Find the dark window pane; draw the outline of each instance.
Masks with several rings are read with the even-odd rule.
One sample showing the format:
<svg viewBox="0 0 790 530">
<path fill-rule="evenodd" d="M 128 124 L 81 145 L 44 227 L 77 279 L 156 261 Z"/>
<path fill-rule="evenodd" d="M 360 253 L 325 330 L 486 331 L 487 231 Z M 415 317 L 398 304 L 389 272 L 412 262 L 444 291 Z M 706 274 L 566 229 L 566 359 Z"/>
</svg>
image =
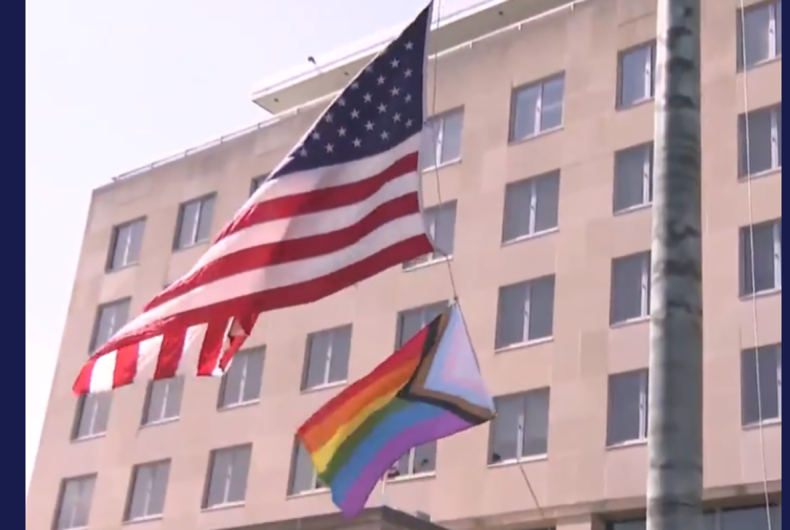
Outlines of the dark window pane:
<svg viewBox="0 0 790 530">
<path fill-rule="evenodd" d="M 526 302 L 528 294 L 528 283 L 521 283 L 500 288 L 499 295 L 497 319 L 496 349 L 523 342 L 527 339 L 525 327 L 526 313 Z"/>
<path fill-rule="evenodd" d="M 646 254 L 642 253 L 615 259 L 612 263 L 610 321 L 613 324 L 645 316 L 646 302 L 644 298 L 647 294 L 646 276 L 645 278 L 648 257 Z"/>
<path fill-rule="evenodd" d="M 536 134 L 538 130 L 536 119 L 538 116 L 537 110 L 541 92 L 541 86 L 537 85 L 518 90 L 514 95 L 514 111 L 512 127 L 511 140 L 517 140 L 522 139 Z"/>
<path fill-rule="evenodd" d="M 643 435 L 642 406 L 642 391 L 644 387 L 645 372 L 641 371 L 630 372 L 612 375 L 609 379 L 607 444 L 612 445 L 628 441 L 641 439 Z"/>
<path fill-rule="evenodd" d="M 547 454 L 547 448 L 550 392 L 548 388 L 528 392 L 524 394 L 524 413 L 521 457 L 526 457 Z"/>
<path fill-rule="evenodd" d="M 535 340 L 543 338 L 551 337 L 553 333 L 553 319 L 555 278 L 552 276 L 531 281 L 529 289 L 530 291 L 528 340 Z"/>
<path fill-rule="evenodd" d="M 436 461 L 437 443 L 434 441 L 419 446 L 413 449 L 414 456 L 413 461 L 413 474 L 430 473 L 435 471 Z"/>
<path fill-rule="evenodd" d="M 332 331 L 332 349 L 330 362 L 329 366 L 328 381 L 330 383 L 345 381 L 347 377 L 348 371 L 350 352 L 352 326 L 345 326 Z"/>
<path fill-rule="evenodd" d="M 461 140 L 463 124 L 463 112 L 457 111 L 445 115 L 442 119 L 442 126 L 441 163 L 451 162 L 460 158 L 461 154 Z"/>
<path fill-rule="evenodd" d="M 244 384 L 242 398 L 243 402 L 249 402 L 257 400 L 260 396 L 264 358 L 263 352 L 255 351 L 249 353 L 246 359 L 246 364 L 244 378 Z"/>
<path fill-rule="evenodd" d="M 533 183 L 529 180 L 506 185 L 505 197 L 503 229 L 503 242 L 511 241 L 521 237 L 529 235 L 532 231 L 530 226 L 531 210 L 531 199 L 533 187 Z"/>
<path fill-rule="evenodd" d="M 549 175 L 538 177 L 535 180 L 536 203 L 535 220 L 535 232 L 540 232 L 558 227 L 558 211 L 560 178 L 558 173 L 553 173 Z"/>
<path fill-rule="evenodd" d="M 327 366 L 330 343 L 330 338 L 327 333 L 324 332 L 311 335 L 310 339 L 307 365 L 305 375 L 304 389 L 314 388 L 325 384 L 326 364 Z"/>
<path fill-rule="evenodd" d="M 547 81 L 543 84 L 540 112 L 540 132 L 545 131 L 562 126 L 564 90 L 564 75 Z"/>
<path fill-rule="evenodd" d="M 195 242 L 201 242 L 208 241 L 209 239 L 213 217 L 213 212 L 215 199 L 212 196 L 201 201 Z"/>
<path fill-rule="evenodd" d="M 495 398 L 495 406 L 497 414 L 491 422 L 491 427 L 489 457 L 489 464 L 495 464 L 503 461 L 512 460 L 518 457 L 520 426 L 522 420 L 523 400 L 517 396 Z"/>
<path fill-rule="evenodd" d="M 181 208 L 181 212 L 179 226 L 179 232 L 177 240 L 177 248 L 185 248 L 195 243 L 196 239 L 198 221 L 200 209 L 200 203 L 196 201 L 184 204 Z"/>
<path fill-rule="evenodd" d="M 291 494 L 297 494 L 303 492 L 312 490 L 316 488 L 316 473 L 310 455 L 303 445 L 299 444 L 295 452 L 292 471 L 291 484 Z"/>
</svg>

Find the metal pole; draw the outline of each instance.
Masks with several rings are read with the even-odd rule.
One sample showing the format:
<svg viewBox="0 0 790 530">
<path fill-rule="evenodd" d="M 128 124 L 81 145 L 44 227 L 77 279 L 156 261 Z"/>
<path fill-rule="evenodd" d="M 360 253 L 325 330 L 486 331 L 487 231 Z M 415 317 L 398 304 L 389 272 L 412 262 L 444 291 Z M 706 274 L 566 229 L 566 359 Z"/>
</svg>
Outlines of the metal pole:
<svg viewBox="0 0 790 530">
<path fill-rule="evenodd" d="M 702 530 L 703 457 L 702 452 L 702 354 L 703 350 L 702 307 L 700 111 L 700 0 L 657 0 L 657 20 L 653 226 L 649 382 L 647 521 L 647 530 Z"/>
</svg>

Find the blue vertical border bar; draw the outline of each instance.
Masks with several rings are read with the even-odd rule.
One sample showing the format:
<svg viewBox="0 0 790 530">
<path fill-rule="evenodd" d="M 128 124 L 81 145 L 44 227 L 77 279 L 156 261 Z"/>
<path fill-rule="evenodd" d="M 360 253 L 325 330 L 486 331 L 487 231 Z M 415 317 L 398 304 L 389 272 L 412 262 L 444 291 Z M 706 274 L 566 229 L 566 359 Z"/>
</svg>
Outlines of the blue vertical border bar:
<svg viewBox="0 0 790 530">
<path fill-rule="evenodd" d="M 25 311 L 18 310 L 25 305 L 25 244 L 26 200 L 25 193 L 26 171 L 25 163 L 26 93 L 25 40 L 26 24 L 24 0 L 10 0 L 4 5 L 0 42 L 3 52 L 3 82 L 0 87 L 3 104 L 4 139 L 1 148 L 5 171 L 4 201 L 0 213 L 0 220 L 3 224 L 3 250 L 2 271 L 4 279 L 4 297 L 8 304 L 4 313 L 3 337 L 7 378 L 0 387 L 0 398 L 6 405 L 4 414 L 6 423 L 3 452 L 7 455 L 5 472 L 12 482 L 17 475 L 20 486 L 25 475 L 25 458 L 12 456 L 26 454 L 25 427 L 25 407 L 17 405 L 25 392 L 25 379 L 19 372 L 26 370 L 25 358 L 27 354 L 24 341 Z M 4 517 L 9 528 L 22 528 L 26 527 L 21 487 L 19 487 L 20 500 L 14 502 L 15 494 L 7 499 L 7 511 Z"/>
</svg>

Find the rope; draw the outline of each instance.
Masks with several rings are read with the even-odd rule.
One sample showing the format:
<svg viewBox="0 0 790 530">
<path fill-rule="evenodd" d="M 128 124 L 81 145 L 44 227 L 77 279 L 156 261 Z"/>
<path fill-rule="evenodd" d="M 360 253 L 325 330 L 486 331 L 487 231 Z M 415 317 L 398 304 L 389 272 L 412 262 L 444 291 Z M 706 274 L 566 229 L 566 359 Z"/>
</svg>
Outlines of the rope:
<svg viewBox="0 0 790 530">
<path fill-rule="evenodd" d="M 756 286 L 754 235 L 753 202 L 751 170 L 750 133 L 747 59 L 746 38 L 745 4 L 744 0 L 739 0 L 739 17 L 741 36 L 740 56 L 743 67 L 742 77 L 743 83 L 744 117 L 744 134 L 745 164 L 748 207 L 749 231 L 749 245 L 750 279 L 753 290 Z M 757 312 L 757 299 L 753 292 L 751 296 L 752 321 L 755 349 L 755 371 L 758 417 L 758 427 L 761 458 L 763 491 L 768 530 L 772 530 L 770 503 L 768 487 L 765 441 L 763 421 L 762 391 L 760 377 L 760 353 L 759 328 Z"/>
<path fill-rule="evenodd" d="M 465 332 L 473 353 L 474 359 L 479 371 L 480 366 L 476 350 L 472 341 L 461 305 L 452 266 L 451 256 L 447 254 L 434 243 L 434 248 L 445 261 L 453 295 L 453 302 L 457 304 L 459 313 L 464 326 Z M 518 460 L 519 469 L 541 518 L 545 519 L 544 512 L 525 470 L 523 461 Z M 438 54 L 435 54 L 433 60 L 433 87 L 431 95 L 431 101 L 430 116 L 435 115 L 438 87 Z M 441 181 L 439 173 L 439 162 L 437 159 L 432 170 L 434 174 L 436 185 L 438 203 L 439 207 L 444 204 L 441 188 Z M 441 8 L 442 0 L 435 0 L 437 28 L 441 21 Z M 438 135 L 432 135 L 434 153 L 438 153 Z M 435 224 L 437 233 L 440 216 L 438 215 Z M 519 426 L 519 437 L 523 436 L 522 430 Z"/>
</svg>

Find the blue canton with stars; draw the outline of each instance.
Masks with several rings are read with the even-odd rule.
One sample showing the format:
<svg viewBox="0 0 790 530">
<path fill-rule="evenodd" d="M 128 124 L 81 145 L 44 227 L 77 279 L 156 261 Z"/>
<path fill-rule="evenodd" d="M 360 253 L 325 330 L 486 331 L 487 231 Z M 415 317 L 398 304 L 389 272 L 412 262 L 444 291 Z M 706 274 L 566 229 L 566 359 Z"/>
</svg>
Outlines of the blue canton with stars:
<svg viewBox="0 0 790 530">
<path fill-rule="evenodd" d="M 421 130 L 423 126 L 424 90 L 424 65 L 426 50 L 426 40 L 431 10 L 429 5 L 394 41 L 363 70 L 324 113 L 302 143 L 297 145 L 291 152 L 290 159 L 272 178 L 283 177 L 287 174 L 350 162 L 387 151 Z"/>
</svg>

